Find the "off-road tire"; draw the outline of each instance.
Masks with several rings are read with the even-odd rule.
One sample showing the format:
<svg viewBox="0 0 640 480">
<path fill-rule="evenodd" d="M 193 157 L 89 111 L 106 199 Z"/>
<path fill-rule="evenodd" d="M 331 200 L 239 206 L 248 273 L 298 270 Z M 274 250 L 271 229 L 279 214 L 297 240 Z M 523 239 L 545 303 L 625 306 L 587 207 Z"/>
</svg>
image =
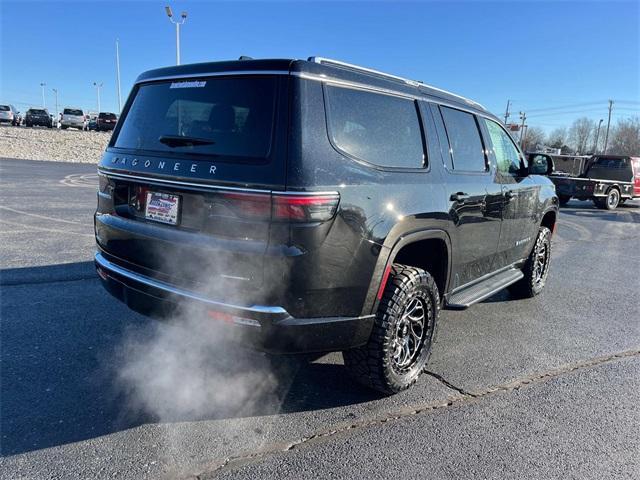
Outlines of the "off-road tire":
<svg viewBox="0 0 640 480">
<path fill-rule="evenodd" d="M 440 304 L 438 288 L 432 276 L 424 270 L 394 263 L 377 311 L 371 336 L 368 343 L 361 347 L 344 351 L 343 356 L 346 368 L 356 381 L 368 387 L 388 395 L 397 393 L 408 388 L 417 381 L 429 358 L 437 327 Z M 417 298 L 424 302 L 425 322 L 424 338 L 415 354 L 415 359 L 405 371 L 399 371 L 394 362 L 394 340 L 397 328 L 411 302 Z"/>
<path fill-rule="evenodd" d="M 533 248 L 526 261 L 522 270 L 524 275 L 522 279 L 508 287 L 512 295 L 518 298 L 531 298 L 541 293 L 544 288 L 548 276 L 551 258 L 551 231 L 548 227 L 541 226 Z M 540 253 L 541 246 L 544 246 L 546 254 L 544 270 L 541 279 L 539 279 L 536 270 L 536 258 Z"/>
<path fill-rule="evenodd" d="M 570 195 L 558 195 L 560 207 L 561 206 L 566 206 L 569 201 L 570 201 L 571 197 Z"/>
</svg>

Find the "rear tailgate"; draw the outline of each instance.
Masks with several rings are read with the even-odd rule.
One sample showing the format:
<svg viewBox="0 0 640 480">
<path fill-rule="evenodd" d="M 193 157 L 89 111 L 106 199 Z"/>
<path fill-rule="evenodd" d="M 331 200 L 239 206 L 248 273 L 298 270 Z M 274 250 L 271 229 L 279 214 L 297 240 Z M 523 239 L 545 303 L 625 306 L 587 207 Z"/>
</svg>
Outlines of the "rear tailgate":
<svg viewBox="0 0 640 480">
<path fill-rule="evenodd" d="M 241 289 L 258 289 L 263 283 L 264 256 L 268 246 L 271 215 L 271 190 L 285 190 L 286 140 L 288 120 L 288 76 L 258 73 L 251 75 L 206 76 L 145 82 L 135 87 L 108 148 L 100 163 L 101 183 L 96 221 L 96 237 L 101 248 L 111 255 L 180 284 L 193 283 L 212 288 L 217 284 L 235 283 Z M 147 204 L 154 194 L 164 194 L 164 198 L 178 202 L 176 226 L 149 219 Z"/>
</svg>

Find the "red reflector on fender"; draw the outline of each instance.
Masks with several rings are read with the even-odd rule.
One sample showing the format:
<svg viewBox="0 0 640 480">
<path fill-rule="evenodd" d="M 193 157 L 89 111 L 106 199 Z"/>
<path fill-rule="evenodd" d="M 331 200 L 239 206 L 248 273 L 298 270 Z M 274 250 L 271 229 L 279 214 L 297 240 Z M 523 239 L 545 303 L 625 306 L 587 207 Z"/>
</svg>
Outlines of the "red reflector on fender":
<svg viewBox="0 0 640 480">
<path fill-rule="evenodd" d="M 391 264 L 389 264 L 385 269 L 379 288 L 377 295 L 377 299 L 379 300 L 382 298 L 391 269 Z"/>
</svg>

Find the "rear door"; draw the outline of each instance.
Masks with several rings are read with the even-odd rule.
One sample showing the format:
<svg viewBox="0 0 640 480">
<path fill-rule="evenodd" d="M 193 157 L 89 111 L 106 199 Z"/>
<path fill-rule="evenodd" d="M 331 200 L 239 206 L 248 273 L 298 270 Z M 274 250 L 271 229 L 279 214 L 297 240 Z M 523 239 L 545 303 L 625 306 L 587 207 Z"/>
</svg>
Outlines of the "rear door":
<svg viewBox="0 0 640 480">
<path fill-rule="evenodd" d="M 449 213 L 455 227 L 455 235 L 452 239 L 454 256 L 452 268 L 452 289 L 457 288 L 492 272 L 499 238 L 501 218 L 501 187 L 493 181 L 493 176 L 479 129 L 478 119 L 472 113 L 444 106 L 432 106 L 439 138 L 443 149 L 445 160 L 446 195 L 450 203 Z"/>
<path fill-rule="evenodd" d="M 537 201 L 540 187 L 534 180 L 526 174 L 526 164 L 523 156 L 510 136 L 502 126 L 493 120 L 482 118 L 482 124 L 491 160 L 496 166 L 496 181 L 501 185 L 502 221 L 500 236 L 494 269 L 499 269 L 527 257 L 537 236 Z"/>
</svg>

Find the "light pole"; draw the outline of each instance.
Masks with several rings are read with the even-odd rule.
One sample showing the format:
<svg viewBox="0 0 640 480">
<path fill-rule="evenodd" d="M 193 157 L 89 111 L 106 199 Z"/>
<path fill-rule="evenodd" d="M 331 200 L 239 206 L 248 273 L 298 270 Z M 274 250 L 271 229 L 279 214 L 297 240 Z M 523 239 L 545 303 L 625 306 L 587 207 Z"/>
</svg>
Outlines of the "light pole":
<svg viewBox="0 0 640 480">
<path fill-rule="evenodd" d="M 55 96 L 55 108 L 56 115 L 55 117 L 56 125 L 57 127 L 58 117 L 59 117 L 58 110 L 58 89 L 54 88 L 51 90 L 54 92 Z"/>
<path fill-rule="evenodd" d="M 598 125 L 595 140 L 593 149 L 593 153 L 596 154 L 597 154 L 598 144 L 599 134 L 601 126 L 603 122 L 603 119 L 600 119 Z"/>
<path fill-rule="evenodd" d="M 96 88 L 97 96 L 97 106 L 98 112 L 96 113 L 100 113 L 101 110 L 100 105 L 100 89 L 102 88 L 103 84 L 102 82 L 98 83 L 99 82 L 93 82 L 93 84 Z"/>
<path fill-rule="evenodd" d="M 180 65 L 180 26 L 185 23 L 187 16 L 187 12 L 185 11 L 181 12 L 181 20 L 178 21 L 174 20 L 172 11 L 170 6 L 166 6 L 165 9 L 166 13 L 170 20 L 176 27 L 176 65 Z"/>
<path fill-rule="evenodd" d="M 45 88 L 46 84 L 45 82 L 41 82 L 40 84 L 42 91 L 42 104 L 43 108 L 46 108 L 45 95 Z"/>
</svg>

